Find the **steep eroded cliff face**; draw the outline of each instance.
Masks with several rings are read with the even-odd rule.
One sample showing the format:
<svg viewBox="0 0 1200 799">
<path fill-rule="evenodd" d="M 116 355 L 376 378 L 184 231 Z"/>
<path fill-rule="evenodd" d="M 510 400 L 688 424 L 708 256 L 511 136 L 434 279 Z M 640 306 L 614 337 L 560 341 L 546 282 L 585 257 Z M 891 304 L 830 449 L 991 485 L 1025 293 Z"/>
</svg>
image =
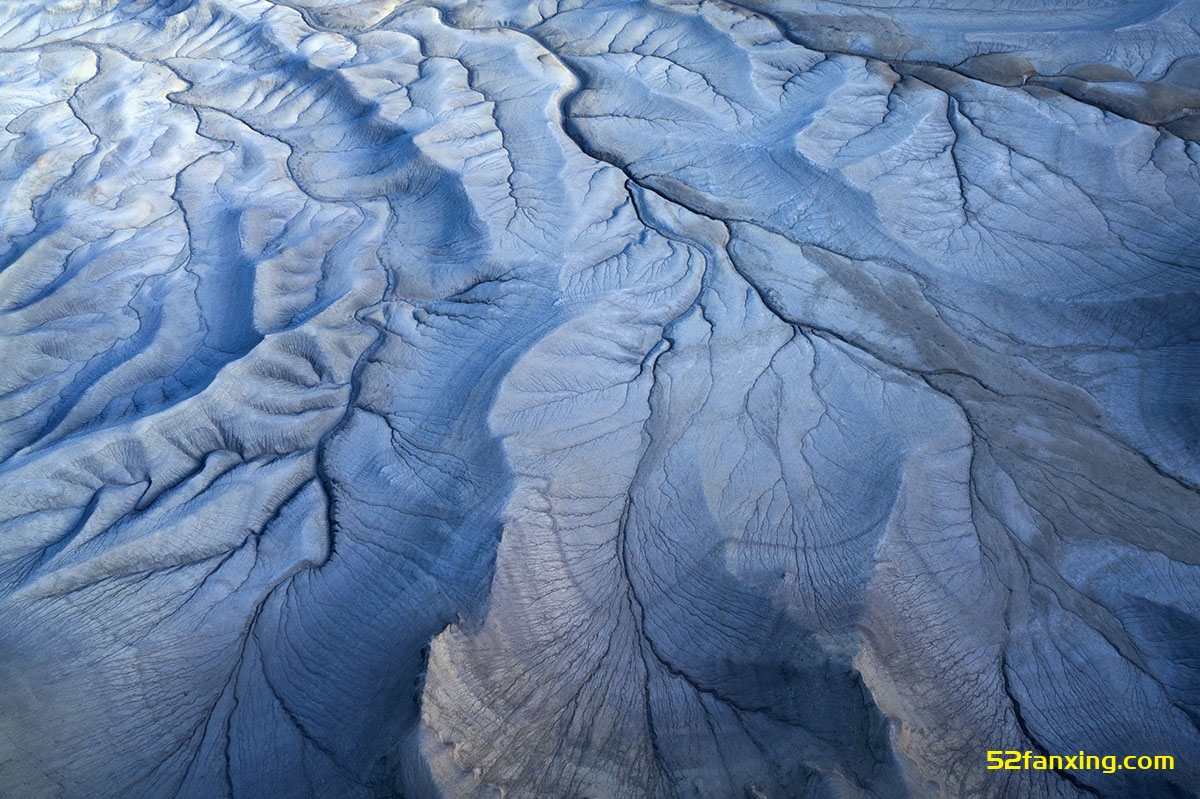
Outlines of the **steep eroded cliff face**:
<svg viewBox="0 0 1200 799">
<path fill-rule="evenodd" d="M 807 797 L 1179 797 L 1200 795 L 1200 9 L 1195 2 L 724 2 L 80 1 L 0 9 L 0 796 L 133 799 Z M 1174 756 L 1174 770 L 987 769 L 988 750 Z"/>
</svg>

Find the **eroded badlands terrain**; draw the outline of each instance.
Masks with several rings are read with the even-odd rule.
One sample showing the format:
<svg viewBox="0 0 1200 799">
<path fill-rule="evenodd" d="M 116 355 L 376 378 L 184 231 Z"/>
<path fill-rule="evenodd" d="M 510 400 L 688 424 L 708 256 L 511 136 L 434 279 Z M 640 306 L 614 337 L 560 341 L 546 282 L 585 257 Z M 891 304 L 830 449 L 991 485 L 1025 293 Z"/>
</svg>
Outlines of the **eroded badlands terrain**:
<svg viewBox="0 0 1200 799">
<path fill-rule="evenodd" d="M 811 797 L 1185 797 L 1200 793 L 1200 3 L 1189 0 L 814 2 L 332 2 L 70 0 L 0 8 L 0 796 L 116 799 Z M 986 750 L 1175 756 L 1171 771 L 986 770 Z"/>
</svg>

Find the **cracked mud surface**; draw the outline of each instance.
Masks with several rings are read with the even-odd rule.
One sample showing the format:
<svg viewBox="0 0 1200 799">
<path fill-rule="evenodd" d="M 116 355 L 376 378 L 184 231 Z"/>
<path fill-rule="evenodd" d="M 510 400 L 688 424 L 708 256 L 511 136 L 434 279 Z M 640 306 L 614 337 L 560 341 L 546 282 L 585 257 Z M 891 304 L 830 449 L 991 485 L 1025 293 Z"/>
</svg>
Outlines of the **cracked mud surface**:
<svg viewBox="0 0 1200 799">
<path fill-rule="evenodd" d="M 0 797 L 472 797 L 633 799 L 637 797 L 1179 797 L 1200 796 L 1200 8 L 1193 2 L 635 3 L 77 2 L 0 12 Z M 1174 755 L 1172 772 L 987 771 L 986 750 Z"/>
</svg>

